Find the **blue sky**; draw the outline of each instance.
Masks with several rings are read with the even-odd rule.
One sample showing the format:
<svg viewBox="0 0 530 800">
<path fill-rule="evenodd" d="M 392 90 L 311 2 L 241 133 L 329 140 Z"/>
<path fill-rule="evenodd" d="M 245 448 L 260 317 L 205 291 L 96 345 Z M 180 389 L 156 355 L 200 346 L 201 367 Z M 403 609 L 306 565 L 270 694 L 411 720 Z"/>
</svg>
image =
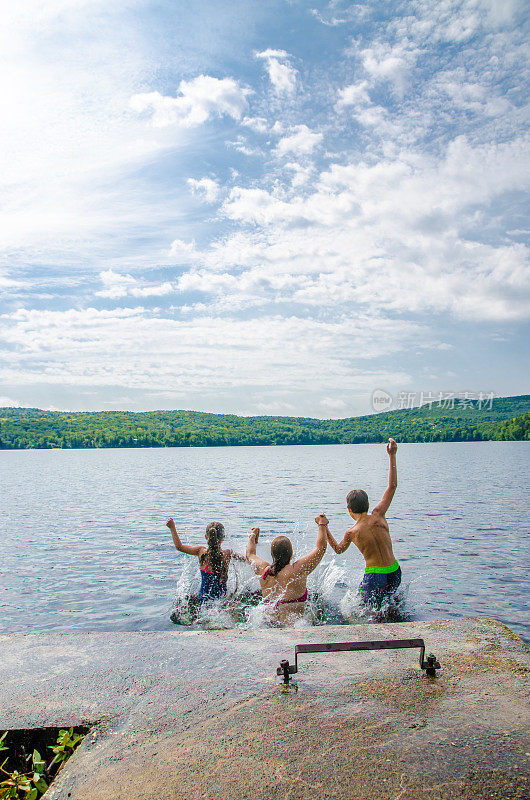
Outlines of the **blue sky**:
<svg viewBox="0 0 530 800">
<path fill-rule="evenodd" d="M 2 127 L 0 138 L 2 218 L 0 230 L 0 404 L 76 410 L 184 408 L 218 412 L 336 417 L 370 412 L 373 389 L 390 393 L 489 392 L 501 395 L 528 393 L 528 321 L 530 305 L 528 258 L 528 18 L 523 0 L 409 0 L 405 2 L 315 3 L 298 1 L 104 2 L 97 0 L 25 0 L 8 8 L 0 35 Z"/>
</svg>

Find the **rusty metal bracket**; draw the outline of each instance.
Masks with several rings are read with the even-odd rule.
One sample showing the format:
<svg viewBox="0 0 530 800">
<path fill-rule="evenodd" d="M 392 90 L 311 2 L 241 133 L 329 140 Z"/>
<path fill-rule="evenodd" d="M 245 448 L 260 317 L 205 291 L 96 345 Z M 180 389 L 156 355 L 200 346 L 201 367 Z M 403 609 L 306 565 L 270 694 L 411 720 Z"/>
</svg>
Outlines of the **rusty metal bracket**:
<svg viewBox="0 0 530 800">
<path fill-rule="evenodd" d="M 288 660 L 282 660 L 277 670 L 277 675 L 283 675 L 285 685 L 289 685 L 291 675 L 298 672 L 298 655 L 304 653 L 381 650 L 392 649 L 420 648 L 419 663 L 421 669 L 425 671 L 427 675 L 436 676 L 436 669 L 440 669 L 440 664 L 433 653 L 429 654 L 425 660 L 425 644 L 423 639 L 392 639 L 388 640 L 330 643 L 300 644 L 295 646 L 295 664 L 290 664 Z"/>
</svg>

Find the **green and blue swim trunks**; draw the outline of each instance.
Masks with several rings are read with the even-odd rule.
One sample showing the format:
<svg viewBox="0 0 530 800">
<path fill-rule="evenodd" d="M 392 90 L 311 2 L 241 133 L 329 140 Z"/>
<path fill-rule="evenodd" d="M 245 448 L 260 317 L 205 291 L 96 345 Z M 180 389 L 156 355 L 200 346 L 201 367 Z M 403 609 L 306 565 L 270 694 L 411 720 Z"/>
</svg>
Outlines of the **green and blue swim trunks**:
<svg viewBox="0 0 530 800">
<path fill-rule="evenodd" d="M 366 567 L 364 577 L 359 588 L 359 594 L 363 603 L 372 604 L 379 604 L 390 597 L 400 585 L 402 576 L 400 565 L 397 560 L 392 565 L 380 567 Z"/>
</svg>

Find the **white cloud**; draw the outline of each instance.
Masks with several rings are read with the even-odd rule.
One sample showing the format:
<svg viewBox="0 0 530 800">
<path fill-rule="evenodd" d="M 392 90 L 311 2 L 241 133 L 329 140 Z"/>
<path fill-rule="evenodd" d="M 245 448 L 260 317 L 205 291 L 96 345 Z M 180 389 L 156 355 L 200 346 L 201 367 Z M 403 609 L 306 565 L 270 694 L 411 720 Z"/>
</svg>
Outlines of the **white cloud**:
<svg viewBox="0 0 530 800">
<path fill-rule="evenodd" d="M 127 109 L 130 97 L 153 71 L 151 41 L 126 4 L 106 4 L 98 0 L 40 3 L 26 1 L 4 7 L 0 37 L 0 105 L 3 109 L 0 130 L 0 194 L 2 198 L 2 225 L 0 229 L 0 256 L 12 265 L 45 264 L 88 264 L 92 267 L 99 257 L 110 258 L 115 249 L 124 252 L 132 230 L 142 230 L 142 235 L 163 230 L 180 210 L 177 192 L 151 193 L 138 173 L 169 147 L 181 145 L 189 134 L 185 129 L 155 128 Z M 128 256 L 137 257 L 138 241 Z M 236 106 L 227 106 L 236 113 Z"/>
<path fill-rule="evenodd" d="M 15 407 L 20 407 L 23 405 L 19 401 L 7 396 L 0 396 L 0 407 L 6 407 L 4 408 Z"/>
<path fill-rule="evenodd" d="M 282 50 L 268 49 L 264 51 L 256 53 L 256 58 L 264 60 L 269 77 L 275 92 L 278 96 L 291 95 L 295 93 L 297 86 L 297 70 L 291 66 L 288 60 L 290 57 L 286 51 Z"/>
<path fill-rule="evenodd" d="M 178 281 L 178 288 L 180 292 L 191 291 L 197 291 L 215 294 L 219 292 L 233 292 L 237 293 L 238 285 L 238 278 L 234 275 L 227 272 L 221 273 L 211 273 L 205 270 L 190 271 L 182 275 Z"/>
<path fill-rule="evenodd" d="M 160 284 L 149 285 L 141 287 L 135 287 L 130 290 L 131 296 L 140 298 L 143 297 L 157 296 L 158 297 L 170 294 L 175 292 L 175 289 L 172 283 L 166 281 Z"/>
<path fill-rule="evenodd" d="M 0 272 L 0 289 L 5 296 L 12 293 L 22 289 L 25 285 L 24 282 L 12 277 L 12 276 L 7 270 L 3 269 Z"/>
<path fill-rule="evenodd" d="M 137 93 L 130 98 L 130 108 L 139 113 L 150 112 L 152 124 L 156 127 L 165 127 L 171 125 L 186 127 L 193 127 L 203 123 L 213 116 L 227 115 L 236 120 L 240 120 L 248 107 L 247 97 L 251 90 L 241 86 L 232 78 L 219 79 L 205 75 L 200 75 L 189 81 L 180 81 L 177 97 L 165 96 L 156 91 L 147 93 Z"/>
<path fill-rule="evenodd" d="M 186 182 L 194 194 L 197 194 L 203 198 L 206 202 L 211 203 L 215 202 L 219 194 L 219 183 L 207 177 L 197 180 L 190 177 Z"/>
<path fill-rule="evenodd" d="M 76 387 L 91 386 L 120 386 L 129 390 L 165 390 L 185 386 L 187 392 L 222 394 L 238 387 L 262 393 L 255 402 L 265 402 L 263 394 L 272 386 L 281 386 L 285 393 L 284 402 L 301 391 L 314 392 L 315 374 L 326 375 L 326 384 L 340 383 L 344 392 L 358 393 L 381 379 L 381 374 L 368 368 L 344 370 L 344 361 L 356 350 L 364 360 L 374 355 L 398 351 L 419 331 L 415 325 L 398 321 L 390 322 L 361 315 L 356 318 L 322 322 L 291 316 L 268 315 L 257 321 L 206 315 L 184 321 L 159 312 L 150 313 L 140 308 L 104 311 L 91 308 L 61 312 L 20 311 L 0 317 L 0 331 L 7 346 L 0 361 L 0 381 L 21 386 L 32 384 L 53 384 Z M 393 379 L 405 381 L 408 377 L 397 369 Z"/>
<path fill-rule="evenodd" d="M 305 166 L 295 162 L 289 162 L 285 165 L 285 169 L 293 172 L 293 175 L 291 185 L 294 188 L 308 184 L 315 172 L 315 169 L 313 165 Z"/>
<path fill-rule="evenodd" d="M 246 117 L 242 120 L 241 124 L 245 126 L 258 133 L 267 133 L 269 129 L 269 125 L 266 118 L 260 117 Z"/>
<path fill-rule="evenodd" d="M 401 27 L 406 29 L 408 35 L 415 38 L 418 42 L 449 43 L 462 46 L 468 42 L 473 36 L 499 30 L 514 23 L 520 11 L 524 10 L 524 3 L 520 0 L 450 0 L 429 3 L 423 0 L 411 0 L 410 5 L 412 13 L 404 19 L 397 19 L 393 27 L 397 30 Z"/>
<path fill-rule="evenodd" d="M 512 22 L 515 16 L 524 6 L 523 0 L 479 0 L 479 6 L 486 12 L 488 24 L 492 27 L 496 28 Z"/>
<path fill-rule="evenodd" d="M 491 87 L 477 83 L 465 82 L 465 74 L 462 70 L 451 74 L 440 75 L 435 84 L 437 89 L 449 97 L 457 108 L 473 111 L 491 117 L 497 117 L 505 114 L 510 110 L 511 104 L 507 98 L 492 92 Z"/>
<path fill-rule="evenodd" d="M 195 261 L 198 255 L 194 241 L 186 241 L 179 239 L 174 239 L 171 244 L 168 255 L 170 259 L 173 263 L 188 263 L 191 261 Z"/>
<path fill-rule="evenodd" d="M 333 397 L 324 397 L 320 404 L 320 405 L 326 412 L 331 413 L 335 415 L 345 416 L 348 410 L 348 404 L 343 400 L 339 398 Z"/>
<path fill-rule="evenodd" d="M 282 59 L 291 57 L 290 55 L 286 50 L 274 49 L 270 48 L 264 51 L 256 53 L 256 58 L 268 59 L 273 58 Z"/>
<path fill-rule="evenodd" d="M 391 46 L 386 43 L 382 42 L 365 49 L 360 52 L 364 69 L 374 81 L 387 81 L 393 85 L 398 95 L 402 96 L 408 86 L 410 73 L 415 63 L 417 56 L 417 50 L 409 46 L 406 42 Z"/>
<path fill-rule="evenodd" d="M 169 294 L 175 291 L 173 285 L 169 282 L 165 282 L 161 284 L 142 285 L 138 280 L 129 274 L 119 274 L 110 269 L 105 271 L 100 272 L 100 279 L 104 285 L 104 289 L 95 292 L 95 296 L 111 299 L 116 299 L 128 296 L 137 297 L 162 296 Z"/>
<path fill-rule="evenodd" d="M 105 288 L 97 292 L 95 295 L 111 299 L 116 299 L 126 296 L 131 286 L 136 285 L 136 279 L 129 274 L 123 275 L 115 272 L 111 269 L 100 272 L 100 278 Z"/>
<path fill-rule="evenodd" d="M 336 0 L 332 0 L 328 5 L 328 10 L 331 15 L 326 19 L 318 9 L 310 9 L 310 13 L 321 23 L 326 26 L 334 27 L 353 22 L 358 22 L 369 15 L 370 10 L 367 6 L 363 6 L 359 4 L 354 4 L 340 10 L 341 16 L 336 16 L 337 4 Z"/>
<path fill-rule="evenodd" d="M 0 30 L 0 49 L 7 61 L 0 96 L 5 111 L 0 139 L 0 178 L 4 218 L 0 241 L 9 270 L 0 271 L 0 285 L 8 313 L 23 304 L 29 309 L 0 318 L 6 345 L 0 354 L 4 395 L 21 396 L 14 386 L 20 357 L 20 380 L 107 386 L 113 381 L 140 391 L 185 385 L 210 407 L 218 385 L 228 393 L 228 376 L 244 397 L 257 391 L 252 407 L 300 409 L 302 395 L 317 408 L 339 413 L 362 386 L 391 385 L 389 375 L 369 361 L 425 345 L 437 359 L 450 318 L 514 323 L 529 315 L 530 293 L 520 198 L 530 186 L 528 140 L 524 138 L 524 41 L 518 19 L 523 5 L 511 0 L 414 0 L 389 12 L 332 1 L 320 14 L 339 43 L 332 58 L 312 59 L 317 47 L 303 52 L 307 91 L 294 98 L 300 80 L 288 51 L 269 49 L 257 54 L 272 84 L 247 71 L 256 91 L 251 96 L 240 75 L 221 80 L 208 75 L 212 62 L 191 48 L 190 53 L 158 51 L 150 26 L 99 2 L 29 4 L 8 13 L 17 35 Z M 76 312 L 44 312 L 42 332 L 29 307 L 62 296 L 60 308 L 70 302 Z M 157 309 L 86 309 L 87 303 L 110 307 L 118 299 L 151 298 Z M 15 272 L 30 263 L 53 264 L 64 283 L 41 282 L 45 273 Z M 314 361 L 340 391 L 312 387 L 308 365 Z M 138 92 L 154 74 L 159 92 Z M 190 202 L 190 191 L 218 209 Z M 340 30 L 338 25 L 355 14 L 356 24 Z M 126 62 L 115 32 L 128 43 Z M 79 277 L 68 287 L 64 277 L 76 270 Z M 395 381 L 408 379 L 396 368 Z M 187 408 L 198 403 L 187 395 Z"/>
<path fill-rule="evenodd" d="M 391 141 L 399 131 L 398 123 L 391 121 L 389 113 L 384 107 L 372 103 L 369 92 L 370 85 L 369 81 L 364 80 L 358 83 L 346 86 L 338 92 L 338 99 L 335 105 L 336 111 L 341 112 L 352 109 L 357 122 L 364 127 L 370 128 L 376 128 L 379 136 L 383 136 L 387 142 Z"/>
<path fill-rule="evenodd" d="M 315 148 L 322 142 L 323 134 L 313 132 L 305 125 L 300 125 L 296 127 L 291 135 L 281 138 L 276 147 L 276 152 L 281 155 L 289 153 L 293 153 L 298 156 L 311 154 Z"/>
<path fill-rule="evenodd" d="M 247 156 L 263 156 L 264 154 L 263 149 L 249 146 L 247 140 L 244 136 L 240 135 L 234 141 L 230 141 L 226 142 L 227 146 L 228 146 L 241 153 Z"/>
<path fill-rule="evenodd" d="M 272 416 L 296 416 L 296 407 L 291 403 L 283 401 L 274 400 L 266 403 L 259 402 L 256 406 L 256 413 L 259 415 Z"/>
<path fill-rule="evenodd" d="M 234 187 L 223 205 L 224 212 L 232 219 L 247 223 L 256 223 L 264 225 L 272 223 L 285 223 L 289 220 L 300 218 L 304 205 L 302 201 L 292 202 L 275 196 L 263 189 L 250 189 Z"/>
<path fill-rule="evenodd" d="M 346 106 L 352 106 L 357 107 L 371 104 L 371 100 L 368 91 L 368 81 L 362 81 L 356 84 L 351 84 L 338 91 L 339 98 L 335 107 L 339 110 Z"/>
<path fill-rule="evenodd" d="M 349 302 L 402 312 L 448 311 L 464 319 L 523 319 L 530 313 L 530 294 L 527 250 L 523 245 L 506 243 L 488 244 L 477 241 L 482 225 L 476 214 L 506 193 L 530 188 L 530 152 L 525 138 L 497 146 L 473 147 L 461 136 L 450 143 L 442 159 L 407 151 L 374 163 L 333 164 L 320 175 L 312 193 L 233 187 L 222 209 L 233 220 L 262 228 L 247 235 L 239 234 L 235 250 L 229 238 L 203 257 L 203 263 L 218 271 L 235 266 L 251 271 L 266 264 L 267 277 L 305 275 L 288 293 L 290 300 L 312 306 L 338 306 Z"/>
</svg>

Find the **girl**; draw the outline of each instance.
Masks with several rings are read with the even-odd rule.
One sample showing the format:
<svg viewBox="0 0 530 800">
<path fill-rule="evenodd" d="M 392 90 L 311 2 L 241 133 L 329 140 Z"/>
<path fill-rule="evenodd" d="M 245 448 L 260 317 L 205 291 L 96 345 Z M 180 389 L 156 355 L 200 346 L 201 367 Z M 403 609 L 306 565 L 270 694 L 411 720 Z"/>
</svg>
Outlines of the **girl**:
<svg viewBox="0 0 530 800">
<path fill-rule="evenodd" d="M 229 549 L 222 551 L 221 546 L 225 536 L 224 526 L 219 522 L 213 522 L 207 525 L 205 537 L 207 541 L 208 547 L 201 545 L 191 546 L 182 544 L 176 530 L 174 520 L 170 517 L 166 523 L 171 532 L 174 543 L 178 551 L 198 557 L 201 576 L 201 585 L 198 597 L 200 603 L 225 596 L 227 591 L 227 581 L 229 564 L 232 557 L 241 560 L 246 560 Z"/>
<path fill-rule="evenodd" d="M 272 565 L 255 555 L 260 532 L 259 528 L 253 528 L 247 545 L 246 556 L 259 576 L 263 599 L 269 606 L 269 613 L 272 622 L 283 626 L 295 617 L 303 616 L 308 595 L 307 588 L 307 576 L 314 571 L 322 559 L 327 545 L 327 531 L 328 521 L 325 515 L 321 514 L 315 520 L 319 527 L 315 548 L 308 554 L 291 563 L 293 552 L 292 545 L 288 537 L 280 536 L 273 540 L 271 547 Z"/>
</svg>

